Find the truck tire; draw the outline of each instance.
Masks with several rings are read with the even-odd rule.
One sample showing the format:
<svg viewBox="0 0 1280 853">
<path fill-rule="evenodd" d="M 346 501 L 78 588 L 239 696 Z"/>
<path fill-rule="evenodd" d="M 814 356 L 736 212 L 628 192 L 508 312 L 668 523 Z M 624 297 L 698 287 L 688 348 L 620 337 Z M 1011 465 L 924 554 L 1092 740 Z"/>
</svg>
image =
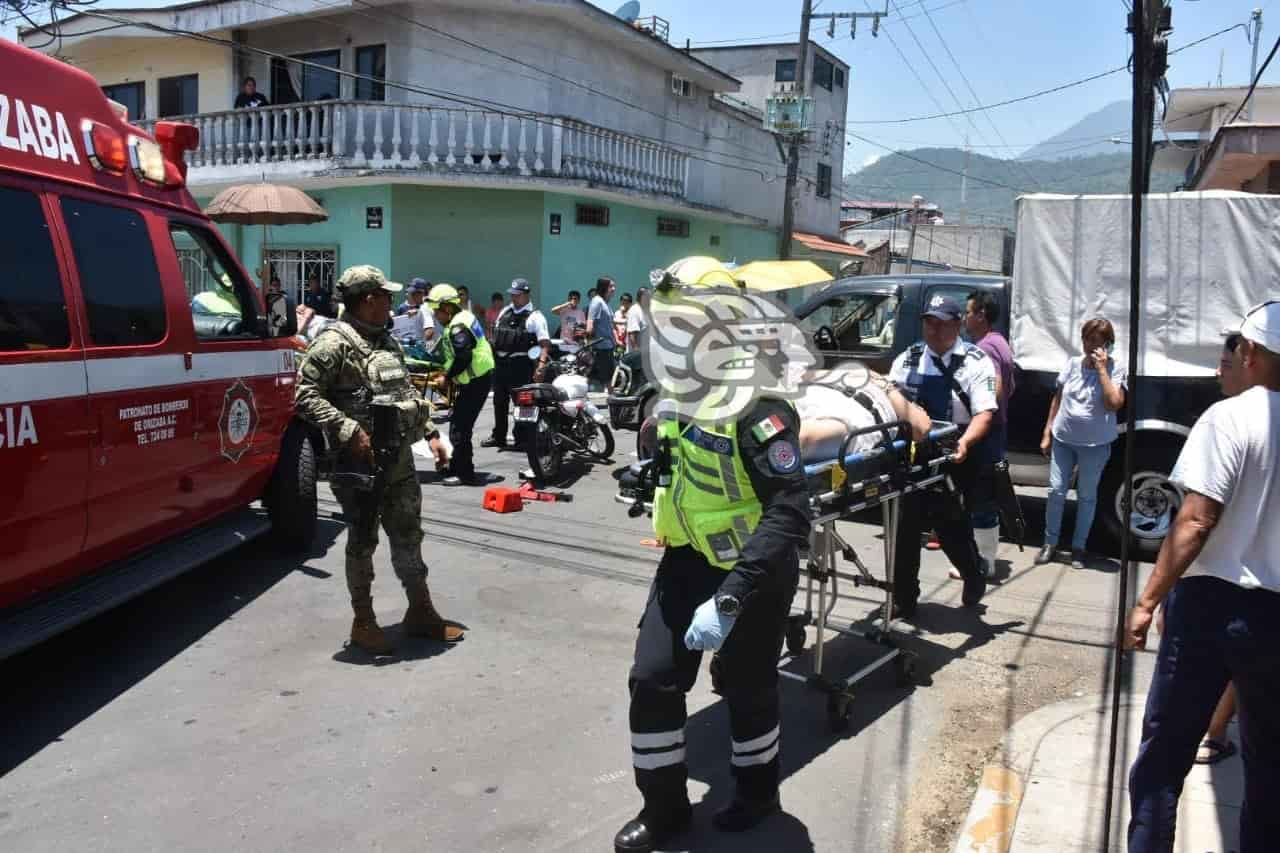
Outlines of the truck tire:
<svg viewBox="0 0 1280 853">
<path fill-rule="evenodd" d="M 1116 444 L 1100 484 L 1096 518 L 1117 557 L 1127 528 L 1130 535 L 1130 555 L 1135 559 L 1150 562 L 1154 561 L 1182 503 L 1183 493 L 1168 480 L 1181 448 L 1181 440 L 1156 434 L 1138 434 L 1135 450 L 1134 485 L 1134 508 L 1126 521 L 1122 508 L 1124 480 L 1123 475 L 1124 461 L 1123 438 Z"/>
<path fill-rule="evenodd" d="M 289 550 L 306 550 L 314 540 L 317 526 L 317 468 L 315 450 L 304 426 L 295 421 L 286 429 L 277 463 L 267 490 L 266 503 L 273 528 L 272 538 Z"/>
</svg>

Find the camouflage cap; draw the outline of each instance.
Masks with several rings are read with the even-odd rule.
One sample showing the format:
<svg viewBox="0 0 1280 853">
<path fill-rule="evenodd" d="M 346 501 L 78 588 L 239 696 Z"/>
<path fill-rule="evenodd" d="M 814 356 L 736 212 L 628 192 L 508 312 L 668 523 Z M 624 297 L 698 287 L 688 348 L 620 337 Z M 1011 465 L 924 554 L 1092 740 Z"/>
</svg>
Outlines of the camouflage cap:
<svg viewBox="0 0 1280 853">
<path fill-rule="evenodd" d="M 400 284 L 388 281 L 383 272 L 376 267 L 369 265 L 358 265 L 347 268 L 342 274 L 337 283 L 337 288 L 344 298 L 351 296 L 358 296 L 381 289 L 391 293 L 400 292 L 404 287 Z"/>
</svg>

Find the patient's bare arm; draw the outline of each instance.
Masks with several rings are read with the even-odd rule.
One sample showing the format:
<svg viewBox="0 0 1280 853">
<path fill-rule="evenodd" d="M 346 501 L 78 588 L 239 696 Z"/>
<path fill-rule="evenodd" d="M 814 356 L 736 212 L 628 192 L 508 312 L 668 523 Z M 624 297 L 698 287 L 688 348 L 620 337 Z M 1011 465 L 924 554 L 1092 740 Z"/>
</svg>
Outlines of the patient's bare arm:
<svg viewBox="0 0 1280 853">
<path fill-rule="evenodd" d="M 926 437 L 932 426 L 932 421 L 926 412 L 918 405 L 908 401 L 902 393 L 895 388 L 890 388 L 887 392 L 891 403 L 898 418 L 906 421 L 911 425 L 913 440 L 920 441 Z"/>
</svg>

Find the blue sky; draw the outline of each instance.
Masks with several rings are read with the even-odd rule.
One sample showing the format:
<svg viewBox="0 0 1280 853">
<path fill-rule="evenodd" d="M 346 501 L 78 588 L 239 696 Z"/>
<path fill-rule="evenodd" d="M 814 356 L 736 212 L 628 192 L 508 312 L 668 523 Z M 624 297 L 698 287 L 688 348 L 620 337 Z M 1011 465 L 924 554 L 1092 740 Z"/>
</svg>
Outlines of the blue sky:
<svg viewBox="0 0 1280 853">
<path fill-rule="evenodd" d="M 860 21 L 856 40 L 850 40 L 847 23 L 828 41 L 824 21 L 814 28 L 813 38 L 850 64 L 850 130 L 890 148 L 963 145 L 966 132 L 975 151 L 1001 156 L 1015 155 L 1108 103 L 1129 98 L 1132 77 L 1123 73 L 1010 107 L 973 115 L 973 126 L 964 117 L 894 125 L 856 125 L 856 121 L 925 115 L 957 109 L 955 100 L 940 80 L 939 71 L 965 109 L 976 105 L 960 71 L 986 105 L 1125 65 L 1129 55 L 1125 2 L 1113 0 L 888 0 L 889 13 L 879 38 L 871 38 L 869 21 Z M 677 45 L 770 36 L 776 41 L 798 38 L 800 0 L 641 0 L 642 16 L 659 15 L 671 23 L 671 41 Z M 1247 19 L 1255 6 L 1264 7 L 1261 60 L 1280 32 L 1280 2 L 1270 9 L 1267 0 L 1173 0 L 1174 48 Z M 1172 88 L 1216 84 L 1220 56 L 1225 48 L 1224 84 L 1247 84 L 1251 49 L 1241 28 L 1171 57 L 1169 80 Z M 886 0 L 816 0 L 815 12 L 884 10 Z M 855 168 L 886 150 L 856 139 L 847 147 L 846 168 Z M 1268 71 L 1263 81 L 1280 80 L 1279 60 Z M 613 11 L 622 1 L 595 4 Z M 940 32 L 961 71 L 939 41 Z M 912 72 L 912 66 L 926 84 L 923 88 Z"/>
<path fill-rule="evenodd" d="M 847 23 L 828 41 L 824 22 L 814 28 L 813 37 L 851 65 L 849 129 L 872 141 L 849 140 L 845 167 L 854 168 L 885 153 L 885 147 L 898 149 L 963 144 L 967 133 L 975 151 L 1000 156 L 1014 155 L 1065 128 L 1095 109 L 1128 96 L 1131 78 L 1123 72 L 1055 94 L 970 116 L 895 125 L 855 124 L 859 121 L 924 115 L 976 105 L 962 73 L 984 104 L 995 103 L 1126 64 L 1130 39 L 1124 31 L 1126 0 L 816 0 L 816 12 L 890 9 L 879 38 L 871 38 L 869 22 L 860 22 L 857 40 L 849 40 Z M 781 41 L 798 38 L 800 0 L 641 0 L 643 15 L 658 15 L 670 21 L 672 44 L 700 44 L 740 40 Z M 1265 0 L 1174 0 L 1174 31 L 1170 42 L 1176 47 L 1248 19 L 1251 9 L 1260 4 L 1264 7 L 1263 56 L 1280 33 L 1280 2 Z M 1217 79 L 1220 56 L 1225 49 L 1224 83 L 1247 84 L 1251 49 L 1241 28 L 1173 56 L 1169 78 L 1172 87 L 1206 86 Z M 104 2 L 102 7 L 167 5 L 153 0 L 132 0 L 118 3 Z M 1280 81 L 1280 62 L 1276 62 L 1263 81 Z M 612 12 L 623 0 L 595 3 Z M 954 57 L 948 56 L 939 33 Z"/>
</svg>

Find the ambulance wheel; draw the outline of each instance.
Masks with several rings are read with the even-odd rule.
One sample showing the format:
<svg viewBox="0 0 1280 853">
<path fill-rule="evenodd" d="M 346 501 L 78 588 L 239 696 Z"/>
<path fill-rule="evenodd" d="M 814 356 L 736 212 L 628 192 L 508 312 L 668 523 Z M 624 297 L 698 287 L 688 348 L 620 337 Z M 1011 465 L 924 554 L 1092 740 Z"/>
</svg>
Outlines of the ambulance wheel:
<svg viewBox="0 0 1280 853">
<path fill-rule="evenodd" d="M 851 724 L 853 696 L 846 692 L 834 692 L 828 695 L 827 708 L 828 722 L 833 733 L 842 733 L 848 730 Z"/>
<path fill-rule="evenodd" d="M 902 652 L 894 661 L 895 680 L 898 687 L 909 687 L 915 684 L 915 675 L 918 656 L 910 652 Z"/>
<path fill-rule="evenodd" d="M 281 443 L 280 454 L 265 496 L 265 501 L 273 529 L 272 538 L 289 550 L 303 550 L 310 546 L 315 537 L 317 525 L 317 466 L 314 448 L 305 429 L 300 423 L 294 422 L 287 429 Z"/>
<path fill-rule="evenodd" d="M 804 651 L 806 644 L 806 619 L 802 616 L 791 616 L 789 622 L 786 633 L 786 646 L 789 653 L 794 656 L 798 656 Z"/>
</svg>

